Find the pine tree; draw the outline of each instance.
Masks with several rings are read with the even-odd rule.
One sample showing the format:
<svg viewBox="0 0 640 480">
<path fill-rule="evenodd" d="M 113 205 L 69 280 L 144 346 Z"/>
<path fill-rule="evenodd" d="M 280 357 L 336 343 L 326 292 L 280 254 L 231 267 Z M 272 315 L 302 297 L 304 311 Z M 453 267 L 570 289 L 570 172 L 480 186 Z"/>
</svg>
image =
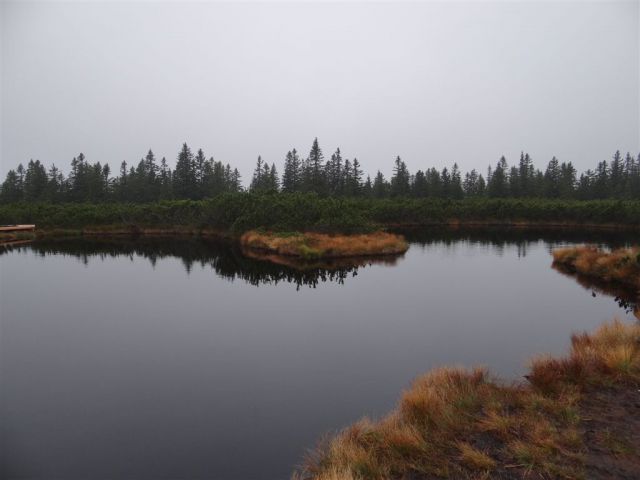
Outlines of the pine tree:
<svg viewBox="0 0 640 480">
<path fill-rule="evenodd" d="M 362 177 L 363 173 L 360 167 L 360 164 L 357 158 L 354 158 L 352 168 L 350 182 L 348 187 L 348 191 L 349 195 L 357 196 L 361 193 L 362 185 Z"/>
<path fill-rule="evenodd" d="M 315 138 L 308 157 L 304 174 L 305 178 L 304 180 L 305 190 L 322 194 L 326 193 L 326 184 L 324 174 L 324 159 L 322 151 L 319 146 L 317 138 Z"/>
<path fill-rule="evenodd" d="M 367 178 L 363 185 L 362 190 L 362 195 L 366 197 L 371 197 L 373 192 L 373 188 L 371 179 L 369 175 L 367 175 Z"/>
<path fill-rule="evenodd" d="M 263 190 L 264 186 L 264 181 L 263 177 L 264 173 L 264 165 L 261 156 L 258 156 L 256 166 L 250 186 L 250 191 L 258 191 Z"/>
<path fill-rule="evenodd" d="M 198 186 L 197 198 L 203 198 L 205 194 L 204 193 L 205 168 L 209 168 L 210 174 L 212 170 L 212 164 L 207 165 L 207 160 L 201 147 L 194 158 L 194 165 L 195 169 L 194 173 L 196 182 Z"/>
<path fill-rule="evenodd" d="M 284 169 L 282 179 L 282 191 L 289 193 L 300 191 L 301 189 L 302 166 L 299 157 L 295 148 L 293 150 L 288 152 L 286 156 Z"/>
<path fill-rule="evenodd" d="M 465 178 L 463 182 L 463 190 L 465 195 L 469 197 L 475 197 L 479 195 L 478 190 L 479 177 L 478 173 L 475 169 L 473 169 L 465 174 Z"/>
<path fill-rule="evenodd" d="M 232 173 L 230 185 L 230 188 L 229 188 L 231 192 L 242 192 L 241 176 L 237 168 L 235 168 Z"/>
<path fill-rule="evenodd" d="M 50 202 L 55 203 L 59 202 L 63 200 L 64 190 L 64 176 L 53 163 L 47 174 L 46 199 Z"/>
<path fill-rule="evenodd" d="M 427 184 L 427 195 L 430 197 L 440 197 L 444 195 L 443 189 L 443 185 L 440 173 L 436 169 L 432 167 L 425 172 L 425 176 Z"/>
<path fill-rule="evenodd" d="M 450 196 L 455 199 L 459 199 L 463 198 L 464 193 L 463 191 L 460 171 L 457 163 L 454 163 L 451 174 L 451 179 Z"/>
<path fill-rule="evenodd" d="M 408 195 L 410 188 L 410 176 L 406 166 L 399 156 L 397 156 L 394 166 L 394 174 L 391 180 L 391 191 L 392 195 L 397 196 L 404 196 Z"/>
<path fill-rule="evenodd" d="M 502 198 L 507 196 L 508 192 L 507 163 L 505 158 L 503 155 L 491 174 L 491 178 L 488 182 L 487 188 L 489 197 L 493 197 Z"/>
<path fill-rule="evenodd" d="M 269 173 L 268 180 L 269 178 L 268 189 L 269 191 L 273 191 L 277 192 L 279 188 L 279 179 L 275 163 L 272 163 Z"/>
<path fill-rule="evenodd" d="M 372 193 L 374 197 L 379 198 L 387 197 L 389 189 L 389 185 L 384 178 L 383 174 L 378 170 L 376 175 L 374 181 L 372 188 Z"/>
<path fill-rule="evenodd" d="M 336 151 L 332 156 L 330 160 L 325 164 L 325 175 L 328 193 L 335 196 L 342 194 L 344 189 L 343 172 L 342 159 L 340 150 L 338 147 Z"/>
<path fill-rule="evenodd" d="M 160 180 L 159 197 L 161 199 L 168 199 L 172 197 L 171 190 L 171 171 L 167 164 L 166 158 L 162 157 L 160 164 L 159 171 L 159 182 Z M 126 162 L 125 165 L 125 175 L 126 173 Z"/>
<path fill-rule="evenodd" d="M 544 174 L 544 196 L 551 198 L 556 198 L 560 196 L 560 181 L 561 175 L 559 162 L 555 156 L 554 156 L 548 164 Z"/>
<path fill-rule="evenodd" d="M 519 192 L 519 196 L 531 196 L 533 193 L 533 185 L 532 185 L 534 174 L 534 169 L 531 158 L 528 153 L 521 152 L 521 154 L 518 172 L 518 176 L 520 184 Z M 505 171 L 506 174 L 506 168 Z"/>
<path fill-rule="evenodd" d="M 178 156 L 175 169 L 173 175 L 173 187 L 174 195 L 178 198 L 196 198 L 197 194 L 197 180 L 194 165 L 194 157 L 189 147 L 184 143 L 181 151 Z"/>
<path fill-rule="evenodd" d="M 571 162 L 563 162 L 560 167 L 559 190 L 560 197 L 565 198 L 571 198 L 575 195 L 576 177 L 576 171 Z"/>
<path fill-rule="evenodd" d="M 417 170 L 415 174 L 412 185 L 412 191 L 411 189 L 412 196 L 420 198 L 424 198 L 428 196 L 428 186 L 425 173 L 421 170 Z"/>
<path fill-rule="evenodd" d="M 23 192 L 21 187 L 18 173 L 14 170 L 9 170 L 3 183 L 0 190 L 0 200 L 4 203 L 11 203 L 20 202 L 23 198 Z"/>
<path fill-rule="evenodd" d="M 622 198 L 624 195 L 624 165 L 620 151 L 618 149 L 614 155 L 611 162 L 609 172 L 609 195 L 610 195 L 616 198 Z"/>
<path fill-rule="evenodd" d="M 44 167 L 39 160 L 34 161 L 30 160 L 28 164 L 24 178 L 23 192 L 25 201 L 35 202 L 44 200 L 44 198 L 47 186 L 47 175 Z"/>
</svg>

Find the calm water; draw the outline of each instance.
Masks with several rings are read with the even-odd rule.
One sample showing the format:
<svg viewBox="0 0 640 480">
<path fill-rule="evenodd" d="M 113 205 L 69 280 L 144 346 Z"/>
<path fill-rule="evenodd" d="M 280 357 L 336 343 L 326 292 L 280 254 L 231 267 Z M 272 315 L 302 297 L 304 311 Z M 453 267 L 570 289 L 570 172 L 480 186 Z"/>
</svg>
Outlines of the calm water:
<svg viewBox="0 0 640 480">
<path fill-rule="evenodd" d="M 438 365 L 484 364 L 503 376 L 513 378 L 523 374 L 527 359 L 540 352 L 561 353 L 567 348 L 571 331 L 591 328 L 615 316 L 633 320 L 624 302 L 551 269 L 551 247 L 585 241 L 618 246 L 633 239 L 606 235 L 597 236 L 498 232 L 477 234 L 409 232 L 411 247 L 405 256 L 392 262 L 328 271 L 317 269 L 306 272 L 245 258 L 229 247 L 198 241 L 43 242 L 5 251 L 0 257 L 0 478 L 66 479 L 285 479 L 318 437 L 367 415 L 380 416 L 392 408 L 400 393 L 416 375 Z"/>
</svg>

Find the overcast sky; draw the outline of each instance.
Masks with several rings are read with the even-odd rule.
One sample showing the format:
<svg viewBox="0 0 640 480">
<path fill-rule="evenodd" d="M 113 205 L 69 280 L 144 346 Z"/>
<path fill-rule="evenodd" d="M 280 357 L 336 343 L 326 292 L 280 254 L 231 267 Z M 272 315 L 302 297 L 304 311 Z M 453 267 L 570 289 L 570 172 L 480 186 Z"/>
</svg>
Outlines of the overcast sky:
<svg viewBox="0 0 640 480">
<path fill-rule="evenodd" d="M 544 167 L 553 154 L 586 170 L 617 150 L 640 152 L 639 2 L 423 3 L 240 3 L 20 3 L 1 3 L 1 174 L 32 157 L 68 170 L 70 160 L 82 150 L 89 161 L 108 162 L 115 171 L 122 160 L 137 162 L 150 147 L 173 166 L 182 141 L 238 168 L 247 182 L 258 154 L 281 167 L 286 152 L 295 146 L 305 157 L 316 135 L 327 159 L 338 145 L 346 158 L 358 157 L 367 172 L 390 174 L 393 159 L 399 154 L 411 169 L 459 164 L 463 170 L 484 169 L 504 154 L 513 163 L 521 150 L 530 152 L 537 166 Z"/>
</svg>

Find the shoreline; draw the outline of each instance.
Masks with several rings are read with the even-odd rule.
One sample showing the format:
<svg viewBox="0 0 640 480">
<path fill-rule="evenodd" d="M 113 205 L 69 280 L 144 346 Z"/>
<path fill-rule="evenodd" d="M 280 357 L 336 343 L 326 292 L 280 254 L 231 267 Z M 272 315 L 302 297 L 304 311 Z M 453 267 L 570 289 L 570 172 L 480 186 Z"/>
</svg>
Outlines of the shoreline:
<svg viewBox="0 0 640 480">
<path fill-rule="evenodd" d="M 295 480 L 322 480 L 403 479 L 428 480 L 439 478 L 502 479 L 550 478 L 631 479 L 640 477 L 640 392 L 640 323 L 627 324 L 616 320 L 604 324 L 591 333 L 573 334 L 569 353 L 562 357 L 538 357 L 532 361 L 527 379 L 516 383 L 503 382 L 482 368 L 437 368 L 416 379 L 411 387 L 403 392 L 395 409 L 385 417 L 375 421 L 365 418 L 322 441 L 293 475 Z"/>
<path fill-rule="evenodd" d="M 79 227 L 50 226 L 42 227 L 36 227 L 33 233 L 36 237 L 93 236 L 200 236 L 209 238 L 232 239 L 239 239 L 245 232 L 238 233 L 228 229 L 191 225 L 173 225 L 161 226 L 138 224 L 114 224 L 110 225 L 90 225 Z M 424 229 L 429 227 L 454 230 L 467 228 L 471 230 L 480 229 L 530 230 L 571 231 L 579 232 L 596 229 L 600 231 L 635 231 L 640 230 L 640 225 L 617 223 L 548 222 L 544 221 L 449 220 L 451 221 L 411 222 L 397 222 L 376 224 L 371 227 L 376 230 Z M 307 229 L 303 232 L 311 232 L 341 235 L 349 235 L 341 229 L 331 230 L 321 230 Z"/>
<path fill-rule="evenodd" d="M 558 249 L 553 252 L 553 266 L 564 271 L 592 279 L 613 288 L 620 287 L 632 289 L 640 296 L 640 247 L 623 248 L 607 251 L 592 246 L 583 246 L 581 247 L 570 247 Z"/>
</svg>

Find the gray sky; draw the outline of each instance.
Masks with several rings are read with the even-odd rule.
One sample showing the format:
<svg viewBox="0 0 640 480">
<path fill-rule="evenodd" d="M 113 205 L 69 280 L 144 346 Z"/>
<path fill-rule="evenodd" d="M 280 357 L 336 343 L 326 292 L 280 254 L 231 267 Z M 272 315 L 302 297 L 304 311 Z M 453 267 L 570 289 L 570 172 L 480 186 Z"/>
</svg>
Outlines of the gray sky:
<svg viewBox="0 0 640 480">
<path fill-rule="evenodd" d="M 357 157 L 369 174 L 378 169 L 389 175 L 394 157 L 399 154 L 411 169 L 449 166 L 456 160 L 463 170 L 484 169 L 504 154 L 511 164 L 523 149 L 530 152 L 537 166 L 543 167 L 553 154 L 586 170 L 617 150 L 640 152 L 640 17 L 638 1 L 623 2 L 323 3 L 71 3 L 1 3 L 1 174 L 32 157 L 68 170 L 70 159 L 82 150 L 90 161 L 108 162 L 115 171 L 122 160 L 137 162 L 150 147 L 173 166 L 182 141 L 240 169 L 246 183 L 259 154 L 280 168 L 287 150 L 296 147 L 305 157 L 316 135 L 327 159 L 338 145 L 347 158 Z"/>
</svg>

